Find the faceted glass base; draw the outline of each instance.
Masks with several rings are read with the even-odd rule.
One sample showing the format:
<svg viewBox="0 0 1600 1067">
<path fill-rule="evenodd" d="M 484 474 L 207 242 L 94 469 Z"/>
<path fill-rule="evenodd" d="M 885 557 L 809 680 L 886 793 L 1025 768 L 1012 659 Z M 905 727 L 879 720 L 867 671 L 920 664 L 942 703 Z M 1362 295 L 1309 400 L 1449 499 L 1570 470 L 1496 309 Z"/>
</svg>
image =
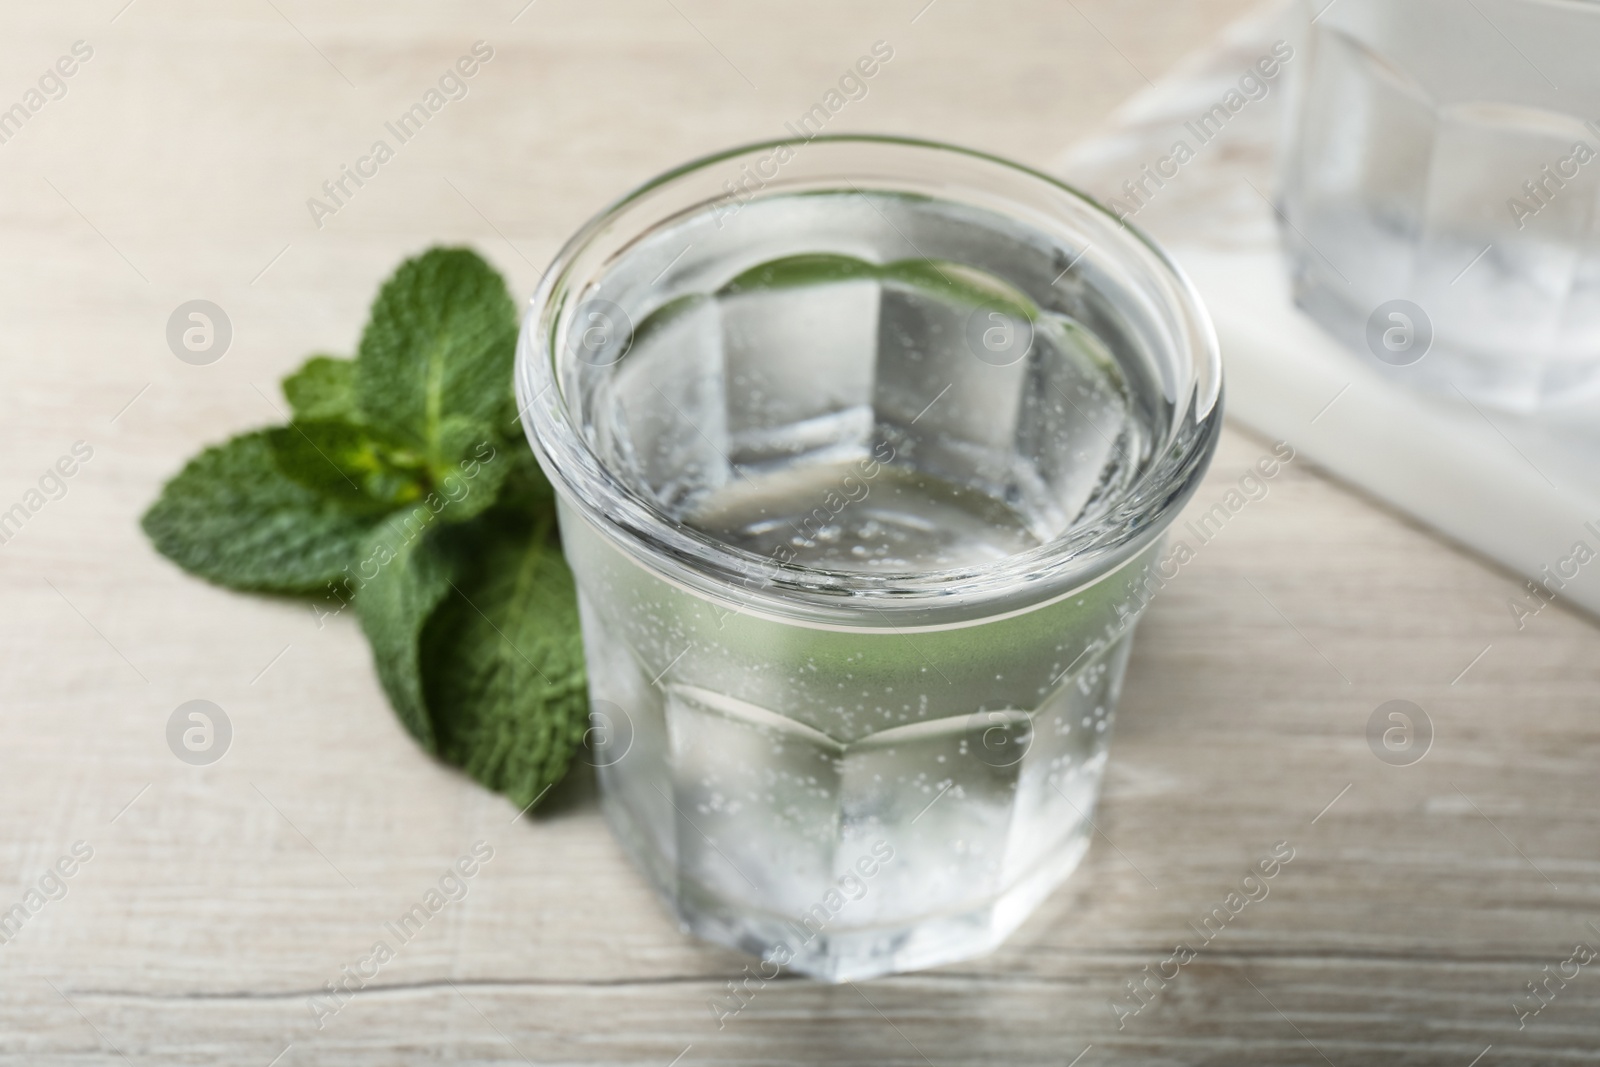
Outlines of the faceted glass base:
<svg viewBox="0 0 1600 1067">
<path fill-rule="evenodd" d="M 698 685 L 657 680 L 635 659 L 620 620 L 603 620 L 585 599 L 584 628 L 589 659 L 602 804 L 615 834 L 686 931 L 822 980 L 844 981 L 964 959 L 994 949 L 1074 867 L 1086 849 L 1132 629 L 1109 638 L 1082 632 L 1083 652 L 1059 651 L 1064 634 L 1044 624 L 1054 655 L 1031 654 L 1024 642 L 994 636 L 1030 665 L 1032 698 L 918 720 L 914 694 L 896 726 L 838 739 L 807 713 L 844 697 L 840 679 L 862 685 L 847 699 L 893 700 L 905 684 L 873 685 L 873 645 L 852 636 L 853 669 L 808 680 L 806 672 L 769 692 L 777 698 L 809 695 L 816 703 L 784 714 Z M 877 663 L 876 669 L 916 678 L 919 666 Z M 946 636 L 971 647 L 990 625 Z M 952 663 L 930 643 L 929 656 L 957 681 Z M 726 675 L 726 663 L 695 661 L 707 675 Z M 992 689 L 1016 660 L 984 675 Z M 891 631 L 883 648 L 906 654 Z M 801 630 L 790 643 L 827 633 Z M 748 696 L 763 696 L 757 685 L 738 686 Z"/>
<path fill-rule="evenodd" d="M 813 912 L 796 919 L 741 910 L 685 878 L 674 879 L 664 865 L 641 850 L 642 840 L 624 807 L 607 799 L 601 803 L 614 834 L 628 849 L 684 932 L 822 981 L 840 983 L 929 968 L 980 956 L 996 949 L 1077 866 L 1089 847 L 1089 823 L 1082 822 L 1030 873 L 999 896 L 967 911 L 927 916 L 912 922 L 836 929 Z"/>
</svg>

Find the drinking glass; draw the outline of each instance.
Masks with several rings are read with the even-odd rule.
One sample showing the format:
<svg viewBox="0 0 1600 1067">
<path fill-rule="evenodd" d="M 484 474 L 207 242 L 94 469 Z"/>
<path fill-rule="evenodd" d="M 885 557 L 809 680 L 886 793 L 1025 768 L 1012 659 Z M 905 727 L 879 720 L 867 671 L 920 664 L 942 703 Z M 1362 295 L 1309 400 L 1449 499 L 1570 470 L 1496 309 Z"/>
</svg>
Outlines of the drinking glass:
<svg viewBox="0 0 1600 1067">
<path fill-rule="evenodd" d="M 1594 397 L 1600 390 L 1600 68 L 1600 3 L 1590 0 L 1302 0 L 1303 51 L 1281 183 L 1282 226 L 1298 305 L 1387 376 L 1504 409 L 1524 412 Z"/>
<path fill-rule="evenodd" d="M 874 137 L 817 138 L 744 147 L 683 166 L 631 193 L 584 226 L 558 255 L 535 297 L 520 339 L 516 387 L 531 441 L 558 494 L 562 539 L 579 591 L 603 809 L 616 836 L 686 930 L 800 972 L 838 982 L 964 958 L 996 946 L 1075 865 L 1085 851 L 1134 622 L 1172 571 L 1159 558 L 1162 534 L 1201 476 L 1220 432 L 1220 366 L 1213 330 L 1193 290 L 1163 253 L 1088 199 L 1040 174 L 989 156 L 933 143 Z"/>
</svg>

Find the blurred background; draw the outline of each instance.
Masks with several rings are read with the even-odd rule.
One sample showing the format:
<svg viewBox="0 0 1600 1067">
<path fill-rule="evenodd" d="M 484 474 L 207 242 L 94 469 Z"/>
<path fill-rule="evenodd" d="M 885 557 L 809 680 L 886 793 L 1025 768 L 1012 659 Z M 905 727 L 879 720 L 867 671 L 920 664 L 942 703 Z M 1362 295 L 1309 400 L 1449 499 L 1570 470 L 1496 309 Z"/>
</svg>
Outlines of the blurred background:
<svg viewBox="0 0 1600 1067">
<path fill-rule="evenodd" d="M 1280 239 L 1298 210 L 1273 160 L 1296 133 L 1287 82 L 1254 100 L 1130 220 L 1168 242 L 1214 308 L 1228 364 L 1231 424 L 1193 510 L 1213 509 L 1267 456 L 1294 455 L 1155 600 L 1134 649 L 1094 845 L 1079 872 L 993 957 L 857 987 L 774 981 L 722 1028 L 708 1008 L 749 961 L 679 934 L 607 835 L 582 768 L 531 818 L 421 753 L 394 723 L 354 619 L 319 623 L 304 604 L 228 593 L 184 575 L 150 549 L 136 523 L 165 480 L 200 446 L 282 418 L 277 381 L 314 351 L 350 355 L 377 285 L 401 258 L 436 243 L 472 244 L 526 297 L 563 240 L 604 204 L 671 165 L 737 143 L 780 137 L 880 41 L 893 55 L 828 127 L 928 137 L 998 153 L 1116 197 L 1264 54 L 1339 11 L 1223 0 L 763 5 L 691 0 L 308 4 L 302 0 L 110 0 L 7 7 L 0 22 L 0 511 L 23 505 L 0 545 L 0 907 L 48 898 L 0 943 L 0 1063 L 896 1063 L 1537 1064 L 1594 1060 L 1600 987 L 1579 947 L 1600 945 L 1595 715 L 1600 639 L 1581 605 L 1598 569 L 1567 586 L 1528 586 L 1600 521 L 1582 408 L 1512 410 L 1393 378 L 1378 352 L 1340 343 L 1296 311 Z M 476 841 L 494 849 L 470 891 L 323 1026 L 310 1004 Z M 1143 982 L 1280 842 L 1295 853 L 1265 900 L 1250 905 L 1172 982 Z M 200 698 L 226 709 L 229 745 L 203 767 L 176 758 L 165 731 L 175 707 Z M 1519 62 L 1514 30 L 1461 0 L 1458 25 L 1498 73 Z M 208 301 L 228 335 L 198 361 L 169 340 L 169 321 L 189 301 Z M 466 55 L 478 68 L 404 143 L 388 129 Z M 329 192 L 382 138 L 395 152 L 360 183 Z M 1360 271 L 1303 224 L 1301 256 Z M 1384 741 L 1398 709 L 1410 732 Z"/>
</svg>

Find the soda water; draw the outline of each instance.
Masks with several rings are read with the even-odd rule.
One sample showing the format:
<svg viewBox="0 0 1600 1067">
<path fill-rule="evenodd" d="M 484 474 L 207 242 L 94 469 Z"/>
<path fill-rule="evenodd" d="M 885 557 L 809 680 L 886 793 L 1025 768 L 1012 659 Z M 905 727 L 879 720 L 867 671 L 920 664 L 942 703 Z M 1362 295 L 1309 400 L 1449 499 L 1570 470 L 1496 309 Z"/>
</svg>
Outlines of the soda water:
<svg viewBox="0 0 1600 1067">
<path fill-rule="evenodd" d="M 935 199 L 853 191 L 773 197 L 689 215 L 628 252 L 576 310 L 584 351 L 570 392 L 580 398 L 588 444 L 612 477 L 679 531 L 726 548 L 742 565 L 732 592 L 720 594 L 644 567 L 564 498 L 561 533 L 578 581 L 595 716 L 591 738 L 608 820 L 688 929 L 824 978 L 843 980 L 944 962 L 995 945 L 1077 864 L 1086 846 L 1134 620 L 1148 598 L 1155 541 L 1110 571 L 1040 604 L 1026 569 L 1008 575 L 1023 607 L 936 620 L 846 592 L 948 589 L 956 606 L 993 565 L 1098 529 L 1153 461 L 1174 413 L 1127 320 L 1073 264 L 1083 250 L 1058 246 L 998 214 Z"/>
</svg>

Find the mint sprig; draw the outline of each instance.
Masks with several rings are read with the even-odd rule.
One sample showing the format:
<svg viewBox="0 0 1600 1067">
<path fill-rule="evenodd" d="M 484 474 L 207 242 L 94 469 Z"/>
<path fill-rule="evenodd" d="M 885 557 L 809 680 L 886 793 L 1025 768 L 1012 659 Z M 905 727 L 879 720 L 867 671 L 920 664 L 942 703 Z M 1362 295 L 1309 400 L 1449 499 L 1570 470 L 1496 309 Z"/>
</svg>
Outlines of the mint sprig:
<svg viewBox="0 0 1600 1067">
<path fill-rule="evenodd" d="M 574 586 L 560 550 L 552 492 L 517 427 L 510 378 L 517 327 L 515 309 L 502 278 L 471 250 L 436 248 L 403 263 L 377 294 L 354 361 L 316 354 L 282 382 L 294 419 L 288 425 L 249 432 L 198 453 L 166 486 L 141 522 L 156 549 L 191 573 L 232 589 L 319 597 L 329 612 L 351 602 L 372 650 L 378 677 L 401 723 L 422 746 L 523 807 L 563 776 L 584 732 L 588 709 Z"/>
<path fill-rule="evenodd" d="M 282 381 L 282 388 L 296 420 L 337 419 L 353 422 L 360 422 L 355 396 L 355 361 L 324 355 L 313 355 L 297 370 Z"/>
</svg>

